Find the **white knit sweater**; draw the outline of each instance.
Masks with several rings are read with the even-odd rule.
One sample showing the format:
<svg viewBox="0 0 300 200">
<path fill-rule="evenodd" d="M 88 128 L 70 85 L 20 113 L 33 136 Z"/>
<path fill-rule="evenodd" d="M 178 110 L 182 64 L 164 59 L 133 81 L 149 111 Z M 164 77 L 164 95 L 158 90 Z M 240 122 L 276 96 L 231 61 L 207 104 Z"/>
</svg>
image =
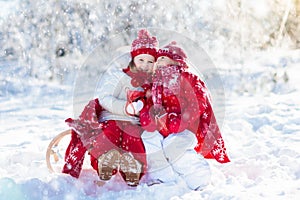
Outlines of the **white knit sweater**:
<svg viewBox="0 0 300 200">
<path fill-rule="evenodd" d="M 131 121 L 134 123 L 138 123 L 139 119 L 135 117 L 128 116 L 125 111 L 125 107 L 127 100 L 127 90 L 144 90 L 141 88 L 136 88 L 131 85 L 131 77 L 122 71 L 122 69 L 112 68 L 105 72 L 101 78 L 100 83 L 99 81 L 98 97 L 100 104 L 106 111 L 102 112 L 100 117 L 100 121 L 110 120 L 114 120 Z"/>
</svg>

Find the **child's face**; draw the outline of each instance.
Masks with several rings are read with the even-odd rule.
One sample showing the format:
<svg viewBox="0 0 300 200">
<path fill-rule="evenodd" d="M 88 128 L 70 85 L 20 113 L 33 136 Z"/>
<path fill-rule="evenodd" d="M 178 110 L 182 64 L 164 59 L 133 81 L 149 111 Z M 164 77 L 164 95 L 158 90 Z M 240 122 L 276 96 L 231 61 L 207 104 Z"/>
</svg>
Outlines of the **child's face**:
<svg viewBox="0 0 300 200">
<path fill-rule="evenodd" d="M 156 65 L 157 67 L 171 65 L 177 65 L 178 63 L 170 58 L 166 56 L 161 56 L 157 58 Z"/>
<path fill-rule="evenodd" d="M 133 61 L 135 65 L 137 70 L 139 71 L 143 71 L 148 73 L 152 73 L 153 71 L 153 70 L 155 59 L 152 55 L 146 54 L 140 54 L 140 55 L 135 56 Z"/>
</svg>

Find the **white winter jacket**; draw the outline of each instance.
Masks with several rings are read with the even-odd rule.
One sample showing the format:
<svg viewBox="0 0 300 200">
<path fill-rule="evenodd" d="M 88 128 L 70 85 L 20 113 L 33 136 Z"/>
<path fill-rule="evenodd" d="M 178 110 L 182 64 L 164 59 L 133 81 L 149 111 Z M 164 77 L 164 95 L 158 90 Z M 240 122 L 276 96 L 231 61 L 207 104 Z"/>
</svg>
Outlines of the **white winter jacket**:
<svg viewBox="0 0 300 200">
<path fill-rule="evenodd" d="M 106 111 L 102 112 L 99 121 L 112 120 L 132 121 L 134 123 L 139 123 L 139 119 L 137 117 L 133 117 L 126 114 L 125 110 L 125 106 L 127 101 L 127 90 L 144 90 L 141 88 L 136 88 L 131 85 L 131 77 L 122 71 L 122 69 L 116 68 L 112 68 L 105 72 L 101 78 L 99 85 L 99 89 L 97 90 L 98 94 L 99 103 Z"/>
</svg>

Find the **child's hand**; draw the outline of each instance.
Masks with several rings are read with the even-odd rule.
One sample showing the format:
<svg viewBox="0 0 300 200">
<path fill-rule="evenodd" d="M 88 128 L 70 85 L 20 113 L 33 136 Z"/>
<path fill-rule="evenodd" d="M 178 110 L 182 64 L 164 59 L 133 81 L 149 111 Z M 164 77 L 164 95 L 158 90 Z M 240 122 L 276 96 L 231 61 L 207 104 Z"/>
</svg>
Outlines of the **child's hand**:
<svg viewBox="0 0 300 200">
<path fill-rule="evenodd" d="M 152 96 L 152 92 L 149 90 L 147 90 L 145 96 L 147 99 L 151 97 Z"/>
<path fill-rule="evenodd" d="M 154 114 L 157 116 L 159 116 L 165 113 L 166 112 L 161 104 L 154 104 L 153 106 L 154 110 Z"/>
<path fill-rule="evenodd" d="M 127 101 L 132 102 L 136 101 L 140 99 L 144 98 L 145 94 L 145 93 L 144 91 L 128 90 L 127 91 Z"/>
<path fill-rule="evenodd" d="M 144 106 L 144 105 L 143 101 L 139 100 L 135 102 L 132 102 L 128 104 L 125 106 L 125 110 L 128 115 L 134 116 L 138 116 L 140 111 L 141 111 Z"/>
<path fill-rule="evenodd" d="M 157 128 L 161 134 L 162 135 L 165 137 L 167 137 L 170 133 L 166 124 L 166 122 L 168 114 L 167 113 L 163 113 L 165 114 L 158 116 L 160 115 L 156 115 L 155 118 L 155 120 Z"/>
</svg>

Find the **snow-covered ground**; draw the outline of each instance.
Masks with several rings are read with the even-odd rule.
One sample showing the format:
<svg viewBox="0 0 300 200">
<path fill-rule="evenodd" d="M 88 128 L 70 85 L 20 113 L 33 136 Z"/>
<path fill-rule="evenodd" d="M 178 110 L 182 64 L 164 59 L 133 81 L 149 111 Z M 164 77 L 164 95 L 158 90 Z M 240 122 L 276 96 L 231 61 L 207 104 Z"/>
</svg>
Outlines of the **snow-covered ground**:
<svg viewBox="0 0 300 200">
<path fill-rule="evenodd" d="M 7 40 L 8 46 L 1 46 L 0 59 L 0 200 L 47 199 L 57 200 L 88 199 L 208 199 L 300 199 L 300 80 L 300 50 L 289 51 L 279 50 L 271 52 L 260 52 L 251 55 L 246 53 L 231 51 L 238 47 L 255 46 L 265 41 L 274 31 L 281 30 L 286 15 L 291 2 L 266 0 L 262 1 L 210 1 L 206 0 L 196 1 L 153 1 L 155 6 L 142 6 L 143 1 L 131 5 L 131 1 L 86 1 L 91 3 L 91 12 L 86 12 L 89 6 L 73 4 L 69 1 L 26 1 L 20 11 L 33 10 L 34 15 L 28 15 L 24 12 L 19 13 L 20 17 L 6 19 L 21 1 L 17 0 L 0 0 L 0 22 L 8 21 L 6 28 L 0 31 L 0 40 Z M 76 179 L 61 173 L 50 173 L 46 165 L 45 156 L 48 144 L 60 132 L 69 128 L 63 121 L 79 112 L 72 107 L 79 96 L 74 99 L 75 79 L 76 72 L 72 73 L 81 62 L 70 57 L 64 61 L 64 56 L 57 64 L 70 67 L 53 72 L 64 78 L 61 83 L 39 80 L 51 76 L 48 64 L 53 57 L 49 52 L 55 48 L 53 41 L 59 42 L 60 37 L 47 39 L 55 24 L 57 30 L 68 30 L 75 34 L 78 44 L 77 48 L 84 46 L 84 41 L 89 39 L 86 44 L 103 35 L 105 30 L 109 30 L 106 34 L 114 34 L 114 30 L 123 30 L 128 21 L 132 21 L 133 28 L 144 25 L 139 23 L 141 18 L 152 26 L 183 32 L 193 32 L 195 38 L 208 49 L 212 48 L 211 57 L 217 67 L 221 80 L 211 74 L 207 77 L 209 86 L 223 86 L 225 98 L 214 98 L 214 105 L 231 162 L 223 165 L 209 159 L 212 172 L 212 184 L 202 191 L 190 191 L 180 179 L 176 184 L 162 184 L 149 187 L 143 183 L 136 188 L 128 188 L 118 176 L 100 188 L 93 182 L 99 178 L 88 164 L 88 158 L 80 178 Z M 63 10 L 65 17 L 56 19 L 56 23 L 47 23 L 47 13 L 55 13 Z M 88 13 L 92 13 L 89 21 L 96 27 L 88 27 L 92 24 L 80 24 L 78 19 Z M 29 66 L 24 67 L 22 62 L 15 60 L 18 55 L 27 59 Z M 32 24 L 38 21 L 46 21 L 38 26 Z M 6 34 L 1 35 L 1 31 L 11 34 L 6 39 Z M 67 36 L 63 32 L 53 36 Z M 85 36 L 87 27 L 91 35 Z M 78 57 L 75 50 L 66 48 L 75 52 L 73 57 Z M 142 9 L 134 15 L 136 8 Z M 129 2 L 130 9 L 125 5 Z M 115 14 L 112 8 L 117 8 Z M 64 141 L 67 146 L 68 138 Z"/>
<path fill-rule="evenodd" d="M 55 83 L 46 83 L 29 77 L 22 67 L 13 67 L 19 63 L 9 62 L 1 62 L 0 69 L 0 78 L 1 83 L 0 92 L 0 200 L 15 199 L 51 199 L 55 200 L 68 199 L 186 199 L 298 199 L 300 195 L 300 87 L 299 77 L 300 51 L 276 52 L 271 53 L 260 53 L 250 58 L 245 59 L 243 65 L 238 64 L 229 66 L 217 63 L 225 91 L 225 117 L 221 126 L 223 135 L 231 162 L 226 164 L 220 164 L 213 160 L 209 160 L 212 172 L 212 184 L 202 191 L 191 191 L 180 180 L 175 184 L 164 184 L 149 186 L 142 184 L 136 188 L 130 188 L 120 181 L 120 177 L 116 177 L 103 187 L 98 187 L 93 182 L 98 179 L 95 172 L 87 166 L 78 180 L 60 173 L 49 173 L 45 160 L 46 149 L 52 138 L 62 131 L 68 128 L 64 121 L 67 117 L 73 117 L 72 96 L 73 88 L 72 84 L 62 85 Z"/>
</svg>

